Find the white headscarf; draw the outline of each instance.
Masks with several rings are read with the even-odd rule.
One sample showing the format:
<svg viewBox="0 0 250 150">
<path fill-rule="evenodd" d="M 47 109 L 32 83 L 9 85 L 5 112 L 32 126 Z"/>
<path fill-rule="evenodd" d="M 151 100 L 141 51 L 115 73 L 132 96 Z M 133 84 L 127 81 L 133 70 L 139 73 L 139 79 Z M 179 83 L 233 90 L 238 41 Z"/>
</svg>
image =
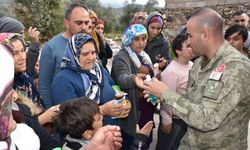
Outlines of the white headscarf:
<svg viewBox="0 0 250 150">
<path fill-rule="evenodd" d="M 11 141 L 10 150 L 16 150 L 16 146 L 18 149 L 19 150 L 39 150 L 40 148 L 40 140 L 39 138 L 33 130 L 33 129 L 26 125 L 27 124 L 19 123 L 21 124 L 17 124 L 17 126 L 15 130 L 11 133 L 10 138 L 11 136 Z"/>
</svg>

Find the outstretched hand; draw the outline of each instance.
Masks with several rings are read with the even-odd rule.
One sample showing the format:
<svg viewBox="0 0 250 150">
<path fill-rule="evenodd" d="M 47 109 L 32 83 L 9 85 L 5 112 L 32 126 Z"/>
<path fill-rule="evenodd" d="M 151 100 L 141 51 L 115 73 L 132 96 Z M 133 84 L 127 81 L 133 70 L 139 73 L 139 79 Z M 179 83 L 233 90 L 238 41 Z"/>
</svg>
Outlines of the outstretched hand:
<svg viewBox="0 0 250 150">
<path fill-rule="evenodd" d="M 134 80 L 135 84 L 140 88 L 142 88 L 143 84 L 143 80 L 145 79 L 146 75 L 147 74 L 143 74 L 139 73 L 135 75 Z"/>
<path fill-rule="evenodd" d="M 153 126 L 153 121 L 151 121 L 147 122 L 140 130 L 138 123 L 136 126 L 136 133 L 144 134 L 145 135 L 149 137 L 150 134 L 152 130 Z"/>
</svg>

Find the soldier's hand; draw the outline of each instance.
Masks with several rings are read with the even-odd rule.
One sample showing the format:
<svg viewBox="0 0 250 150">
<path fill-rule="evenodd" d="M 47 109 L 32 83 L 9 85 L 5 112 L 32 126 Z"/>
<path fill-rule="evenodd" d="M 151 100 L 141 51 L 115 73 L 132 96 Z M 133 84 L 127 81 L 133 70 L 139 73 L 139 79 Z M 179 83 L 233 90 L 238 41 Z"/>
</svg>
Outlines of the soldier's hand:
<svg viewBox="0 0 250 150">
<path fill-rule="evenodd" d="M 30 27 L 28 30 L 28 37 L 31 43 L 39 42 L 39 37 L 40 33 L 37 29 L 37 28 Z"/>
<path fill-rule="evenodd" d="M 162 124 L 161 126 L 161 130 L 166 134 L 169 134 L 171 132 L 172 128 L 172 123 L 167 125 Z"/>
<path fill-rule="evenodd" d="M 145 89 L 144 92 L 144 94 L 148 94 L 153 95 L 159 98 L 161 97 L 164 92 L 164 91 L 168 89 L 167 85 L 164 85 L 166 84 L 160 81 L 154 77 L 151 81 L 148 81 L 144 80 L 142 86 L 141 84 L 141 88 Z"/>
</svg>

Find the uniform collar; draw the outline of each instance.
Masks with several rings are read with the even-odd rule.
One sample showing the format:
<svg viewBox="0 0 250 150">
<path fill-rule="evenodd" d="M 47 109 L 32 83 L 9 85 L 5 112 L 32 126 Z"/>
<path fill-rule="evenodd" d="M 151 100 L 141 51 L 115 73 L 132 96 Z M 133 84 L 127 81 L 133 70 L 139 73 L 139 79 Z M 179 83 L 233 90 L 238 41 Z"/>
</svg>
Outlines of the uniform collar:
<svg viewBox="0 0 250 150">
<path fill-rule="evenodd" d="M 221 59 L 222 59 L 221 56 L 222 54 L 225 50 L 226 49 L 230 46 L 228 42 L 226 41 L 224 41 L 217 51 L 214 57 L 210 60 L 209 61 L 206 57 L 202 56 L 199 62 L 200 65 L 201 63 L 199 70 L 200 72 L 204 72 L 212 68 L 214 63 L 215 63 Z"/>
</svg>

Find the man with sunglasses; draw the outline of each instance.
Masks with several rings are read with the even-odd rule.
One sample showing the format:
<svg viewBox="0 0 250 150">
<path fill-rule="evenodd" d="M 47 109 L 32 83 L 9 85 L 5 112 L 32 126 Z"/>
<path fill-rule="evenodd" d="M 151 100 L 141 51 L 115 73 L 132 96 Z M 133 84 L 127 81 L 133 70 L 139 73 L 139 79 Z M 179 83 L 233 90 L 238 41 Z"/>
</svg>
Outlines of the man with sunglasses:
<svg viewBox="0 0 250 150">
<path fill-rule="evenodd" d="M 238 10 L 240 11 L 236 11 L 233 15 L 232 22 L 234 24 L 238 24 L 244 26 L 248 28 L 248 24 L 249 20 L 248 14 L 244 11 L 242 10 Z M 250 49 L 250 33 L 248 30 L 248 37 L 244 44 L 244 48 L 245 46 L 249 51 Z"/>
<path fill-rule="evenodd" d="M 88 31 L 90 19 L 89 18 L 89 13 L 87 7 L 77 3 L 72 3 L 66 8 L 65 13 L 64 22 L 65 30 L 64 32 L 59 34 L 53 38 L 45 44 L 41 54 L 39 73 L 39 90 L 43 99 L 44 99 L 45 106 L 48 108 L 52 106 L 51 99 L 51 84 L 54 77 L 60 70 L 61 68 L 61 63 L 63 55 L 64 55 L 65 49 L 69 39 L 75 34 L 80 33 L 85 33 Z"/>
</svg>

